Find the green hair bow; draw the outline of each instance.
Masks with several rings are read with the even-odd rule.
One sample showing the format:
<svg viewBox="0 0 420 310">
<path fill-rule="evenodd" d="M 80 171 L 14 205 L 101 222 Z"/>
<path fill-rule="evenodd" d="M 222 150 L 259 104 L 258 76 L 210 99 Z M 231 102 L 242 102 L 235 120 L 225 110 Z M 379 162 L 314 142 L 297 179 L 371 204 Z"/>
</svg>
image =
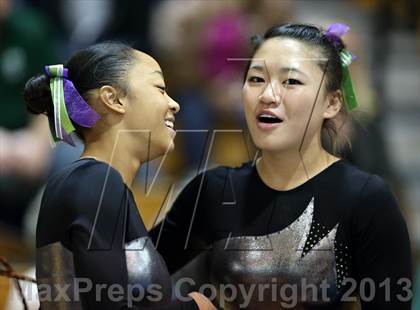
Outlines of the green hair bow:
<svg viewBox="0 0 420 310">
<path fill-rule="evenodd" d="M 357 57 L 345 49 L 342 49 L 339 54 L 343 70 L 343 78 L 342 82 L 341 89 L 343 93 L 345 103 L 347 107 L 350 111 L 356 108 L 358 105 L 352 81 L 348 67 Z M 334 23 L 329 26 L 327 30 L 324 34 L 329 40 L 336 48 L 340 48 L 341 44 L 341 38 L 344 34 L 350 30 L 350 27 L 344 24 Z"/>
</svg>

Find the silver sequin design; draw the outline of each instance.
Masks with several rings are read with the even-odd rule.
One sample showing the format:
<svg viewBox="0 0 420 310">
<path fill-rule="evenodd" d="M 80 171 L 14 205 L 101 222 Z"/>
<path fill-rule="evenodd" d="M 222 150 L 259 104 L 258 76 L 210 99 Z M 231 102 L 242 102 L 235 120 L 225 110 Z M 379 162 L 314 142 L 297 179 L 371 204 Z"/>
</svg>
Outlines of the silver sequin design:
<svg viewBox="0 0 420 310">
<path fill-rule="evenodd" d="M 323 304 L 328 302 L 336 292 L 336 263 L 334 245 L 338 224 L 321 239 L 311 244 L 309 237 L 313 222 L 314 200 L 313 197 L 304 212 L 291 224 L 280 231 L 262 236 L 253 236 L 233 237 L 220 240 L 214 243 L 210 256 L 210 275 L 212 283 L 217 287 L 228 284 L 236 286 L 238 291 L 243 286 L 244 291 L 254 288 L 254 293 L 245 308 L 250 309 L 282 309 L 282 295 L 288 285 L 291 292 L 295 288 L 298 302 L 293 309 L 305 309 L 311 304 Z M 224 305 L 224 309 L 232 309 L 243 308 L 247 301 L 239 294 L 236 299 Z M 324 293 L 320 287 L 325 286 Z M 313 286 L 317 287 L 315 294 Z M 269 286 L 264 290 L 264 285 Z"/>
<path fill-rule="evenodd" d="M 170 276 L 162 257 L 160 255 L 156 250 L 150 238 L 148 237 L 143 237 L 127 243 L 125 247 L 126 253 L 125 252 L 128 275 L 128 283 L 132 285 L 140 285 L 144 290 L 142 300 L 135 306 L 155 306 L 167 304 L 171 301 L 172 293 L 172 286 Z M 149 294 L 152 290 L 155 292 L 160 292 L 157 294 Z M 133 297 L 141 297 L 142 295 Z"/>
<path fill-rule="evenodd" d="M 78 310 L 83 308 L 76 288 L 79 284 L 81 289 L 86 287 L 86 281 L 81 278 L 80 282 L 75 281 L 73 253 L 58 242 L 36 249 L 36 273 L 38 290 L 41 308 L 47 310 Z M 170 276 L 165 264 L 159 253 L 158 253 L 149 237 L 141 237 L 130 242 L 125 245 L 125 253 L 128 283 L 123 289 L 127 289 L 131 295 L 134 305 L 142 307 L 155 306 L 167 304 L 171 300 L 172 290 Z M 95 286 L 91 289 L 95 290 Z"/>
</svg>

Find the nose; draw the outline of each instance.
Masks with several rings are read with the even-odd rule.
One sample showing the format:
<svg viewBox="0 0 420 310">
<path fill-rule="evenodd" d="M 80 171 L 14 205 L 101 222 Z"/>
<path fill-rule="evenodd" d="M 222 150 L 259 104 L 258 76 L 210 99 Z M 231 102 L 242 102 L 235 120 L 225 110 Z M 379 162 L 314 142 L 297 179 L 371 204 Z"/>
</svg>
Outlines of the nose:
<svg viewBox="0 0 420 310">
<path fill-rule="evenodd" d="M 269 82 L 258 97 L 258 98 L 262 103 L 270 105 L 272 104 L 279 105 L 281 101 L 280 91 L 279 90 L 275 82 L 273 81 L 274 82 Z"/>
<path fill-rule="evenodd" d="M 168 95 L 169 99 L 169 106 L 171 110 L 174 114 L 178 113 L 180 110 L 180 105 L 174 100 L 170 97 Z"/>
</svg>

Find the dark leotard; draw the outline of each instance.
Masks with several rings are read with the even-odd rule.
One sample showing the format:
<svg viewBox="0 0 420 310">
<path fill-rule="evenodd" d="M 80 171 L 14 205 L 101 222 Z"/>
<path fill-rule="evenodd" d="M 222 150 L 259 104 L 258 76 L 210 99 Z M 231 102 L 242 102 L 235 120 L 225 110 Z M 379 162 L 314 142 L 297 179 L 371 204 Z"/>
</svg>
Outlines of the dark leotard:
<svg viewBox="0 0 420 310">
<path fill-rule="evenodd" d="M 219 167 L 198 175 L 183 190 L 165 219 L 151 234 L 171 273 L 183 267 L 178 274 L 191 276 L 197 286 L 208 282 L 215 287 L 220 303 L 221 285 L 234 285 L 239 296 L 224 303 L 225 308 L 238 308 L 247 304 L 250 309 L 281 309 L 285 302 L 281 297 L 281 289 L 296 289 L 296 309 L 317 307 L 334 308 L 349 295 L 360 295 L 362 309 L 410 309 L 411 271 L 410 245 L 406 225 L 393 194 L 380 177 L 363 172 L 345 160 L 339 160 L 303 184 L 291 190 L 279 191 L 271 189 L 261 180 L 255 167 L 248 163 L 239 168 Z M 240 294 L 240 284 L 246 289 L 254 289 L 254 293 L 248 301 Z M 317 286 L 316 294 L 312 293 L 311 288 L 304 288 L 305 283 Z M 261 294 L 255 284 L 270 286 Z M 321 286 L 323 282 L 327 298 L 323 298 Z M 182 267 L 195 258 L 189 265 Z"/>
<path fill-rule="evenodd" d="M 119 173 L 107 164 L 91 159 L 83 159 L 76 162 L 51 177 L 45 190 L 38 219 L 36 240 L 37 252 L 36 272 L 41 309 L 199 309 L 193 300 L 182 302 L 173 298 L 172 285 L 166 265 L 152 243 L 138 212 L 132 193 L 124 183 Z"/>
</svg>

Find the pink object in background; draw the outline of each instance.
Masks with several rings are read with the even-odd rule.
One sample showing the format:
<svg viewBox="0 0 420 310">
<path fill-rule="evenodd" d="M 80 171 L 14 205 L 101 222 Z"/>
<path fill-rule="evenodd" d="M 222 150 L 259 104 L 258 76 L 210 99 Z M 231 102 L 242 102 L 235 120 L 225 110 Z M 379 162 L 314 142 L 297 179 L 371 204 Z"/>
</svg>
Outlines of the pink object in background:
<svg viewBox="0 0 420 310">
<path fill-rule="evenodd" d="M 203 50 L 202 67 L 206 78 L 215 79 L 213 78 L 227 80 L 242 73 L 244 65 L 244 61 L 228 60 L 231 58 L 243 58 L 247 56 L 247 21 L 245 16 L 239 12 L 233 11 L 229 11 L 218 16 L 210 20 L 204 28 L 202 46 Z"/>
</svg>

